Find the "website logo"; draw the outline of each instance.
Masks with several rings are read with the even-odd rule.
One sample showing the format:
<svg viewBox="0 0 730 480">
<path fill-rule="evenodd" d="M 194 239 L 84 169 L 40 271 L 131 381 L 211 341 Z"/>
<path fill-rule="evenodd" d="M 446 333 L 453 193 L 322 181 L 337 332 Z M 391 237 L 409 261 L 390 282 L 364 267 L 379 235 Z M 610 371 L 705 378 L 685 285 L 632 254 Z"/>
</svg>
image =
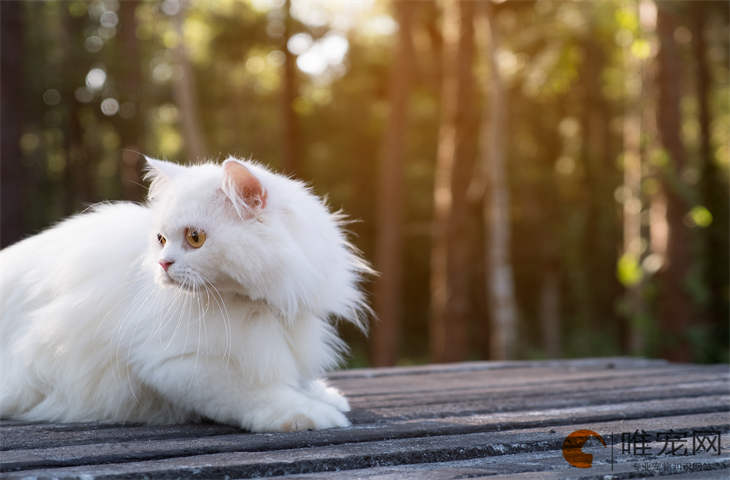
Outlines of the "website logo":
<svg viewBox="0 0 730 480">
<path fill-rule="evenodd" d="M 582 429 L 573 432 L 565 438 L 562 447 L 563 456 L 568 463 L 577 468 L 590 468 L 592 465 L 593 455 L 582 451 L 583 446 L 591 438 L 597 438 L 605 447 L 607 446 L 601 435 L 592 430 Z"/>
</svg>

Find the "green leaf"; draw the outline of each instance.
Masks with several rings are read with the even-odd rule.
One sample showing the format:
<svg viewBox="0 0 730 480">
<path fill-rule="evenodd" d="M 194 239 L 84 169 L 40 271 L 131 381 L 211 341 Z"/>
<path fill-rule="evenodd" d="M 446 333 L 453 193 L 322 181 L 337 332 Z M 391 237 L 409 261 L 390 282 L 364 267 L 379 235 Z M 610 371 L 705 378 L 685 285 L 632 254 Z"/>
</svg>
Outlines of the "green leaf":
<svg viewBox="0 0 730 480">
<path fill-rule="evenodd" d="M 637 259 L 633 255 L 625 254 L 619 258 L 617 265 L 617 275 L 618 279 L 624 286 L 629 287 L 633 286 L 639 283 L 644 275 Z"/>
<path fill-rule="evenodd" d="M 694 225 L 703 228 L 708 227 L 713 222 L 713 217 L 710 211 L 704 206 L 699 205 L 692 208 L 689 213 L 689 217 Z"/>
</svg>

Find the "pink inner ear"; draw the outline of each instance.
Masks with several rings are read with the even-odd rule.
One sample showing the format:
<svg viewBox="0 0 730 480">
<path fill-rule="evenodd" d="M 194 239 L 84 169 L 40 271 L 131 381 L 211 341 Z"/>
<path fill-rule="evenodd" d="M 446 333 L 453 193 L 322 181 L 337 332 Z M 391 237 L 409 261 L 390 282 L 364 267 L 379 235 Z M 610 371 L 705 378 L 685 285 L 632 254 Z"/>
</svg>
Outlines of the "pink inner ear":
<svg viewBox="0 0 730 480">
<path fill-rule="evenodd" d="M 224 175 L 230 179 L 235 186 L 238 194 L 250 207 L 265 207 L 266 199 L 266 194 L 259 180 L 243 165 L 235 161 L 229 161 L 224 164 Z"/>
</svg>

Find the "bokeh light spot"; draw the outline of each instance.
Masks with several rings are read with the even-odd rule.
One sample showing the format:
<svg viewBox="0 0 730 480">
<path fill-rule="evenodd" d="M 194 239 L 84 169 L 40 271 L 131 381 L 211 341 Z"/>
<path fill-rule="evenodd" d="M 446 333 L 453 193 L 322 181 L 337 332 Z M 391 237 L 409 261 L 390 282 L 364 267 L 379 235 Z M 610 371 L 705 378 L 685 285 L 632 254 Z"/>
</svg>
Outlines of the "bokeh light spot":
<svg viewBox="0 0 730 480">
<path fill-rule="evenodd" d="M 89 89 L 94 90 L 101 89 L 106 81 L 106 73 L 103 69 L 99 68 L 92 68 L 87 74 L 85 79 L 86 85 Z"/>
<path fill-rule="evenodd" d="M 690 210 L 689 215 L 692 223 L 696 226 L 703 228 L 705 228 L 711 225 L 713 221 L 713 217 L 710 211 L 704 206 L 699 205 L 694 207 Z"/>
<path fill-rule="evenodd" d="M 297 33 L 290 37 L 287 43 L 287 47 L 290 52 L 295 55 L 301 55 L 311 47 L 313 40 L 311 36 L 307 33 Z"/>
<path fill-rule="evenodd" d="M 117 100 L 113 98 L 105 98 L 101 103 L 100 107 L 103 114 L 107 116 L 112 116 L 117 114 L 119 110 L 119 104 Z"/>
<path fill-rule="evenodd" d="M 42 97 L 45 104 L 50 106 L 54 106 L 59 104 L 61 100 L 61 96 L 59 91 L 55 89 L 48 89 L 43 93 Z"/>
<path fill-rule="evenodd" d="M 118 17 L 116 13 L 112 11 L 107 10 L 101 15 L 100 19 L 100 23 L 103 27 L 110 28 L 115 28 L 118 23 Z"/>
<path fill-rule="evenodd" d="M 84 43 L 84 46 L 87 51 L 91 53 L 95 53 L 100 51 L 103 48 L 104 42 L 102 38 L 96 35 L 92 35 L 87 37 Z"/>
</svg>

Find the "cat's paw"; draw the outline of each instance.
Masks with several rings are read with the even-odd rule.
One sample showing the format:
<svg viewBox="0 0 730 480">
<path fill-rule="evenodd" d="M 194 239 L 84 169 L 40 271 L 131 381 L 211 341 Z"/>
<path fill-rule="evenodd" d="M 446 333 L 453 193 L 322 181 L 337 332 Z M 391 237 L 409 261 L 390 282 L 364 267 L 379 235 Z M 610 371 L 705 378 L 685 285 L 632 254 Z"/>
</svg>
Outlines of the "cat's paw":
<svg viewBox="0 0 730 480">
<path fill-rule="evenodd" d="M 333 387 L 328 386 L 323 380 L 314 380 L 309 387 L 309 393 L 316 398 L 324 402 L 333 406 L 342 412 L 349 412 L 351 408 L 347 399 L 340 391 Z"/>
<path fill-rule="evenodd" d="M 266 411 L 259 412 L 257 420 L 253 424 L 251 430 L 258 432 L 269 432 L 273 431 L 288 432 L 323 429 L 337 427 L 345 427 L 351 424 L 345 415 L 332 405 L 309 398 L 306 398 L 294 404 L 281 405 L 277 407 L 272 405 L 266 407 Z"/>
<path fill-rule="evenodd" d="M 294 412 L 290 412 L 280 424 L 278 430 L 288 432 L 315 429 L 323 429 L 337 427 L 345 427 L 350 425 L 349 419 L 339 411 L 331 405 L 319 402 L 311 401 L 311 403 L 304 408 L 300 409 L 294 409 Z"/>
</svg>

